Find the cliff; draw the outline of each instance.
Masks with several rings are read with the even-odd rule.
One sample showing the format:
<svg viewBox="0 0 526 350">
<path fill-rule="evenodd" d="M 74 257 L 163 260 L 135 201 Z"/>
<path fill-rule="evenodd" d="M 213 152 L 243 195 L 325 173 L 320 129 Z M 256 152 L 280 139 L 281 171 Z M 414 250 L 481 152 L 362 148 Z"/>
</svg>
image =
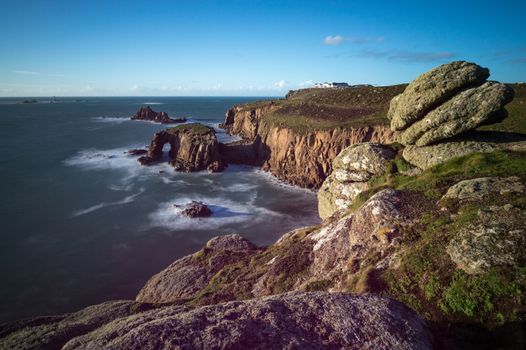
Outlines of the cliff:
<svg viewBox="0 0 526 350">
<path fill-rule="evenodd" d="M 352 144 L 364 142 L 392 143 L 397 135 L 390 130 L 386 116 L 389 100 L 404 89 L 404 85 L 387 87 L 375 87 L 367 86 L 350 89 L 334 90 L 306 89 L 289 93 L 286 99 L 271 101 L 263 101 L 233 107 L 227 111 L 225 121 L 221 126 L 230 134 L 241 136 L 248 143 L 252 143 L 255 156 L 255 163 L 279 178 L 295 185 L 312 188 L 319 188 L 325 179 L 332 171 L 332 161 L 341 150 Z"/>
</svg>

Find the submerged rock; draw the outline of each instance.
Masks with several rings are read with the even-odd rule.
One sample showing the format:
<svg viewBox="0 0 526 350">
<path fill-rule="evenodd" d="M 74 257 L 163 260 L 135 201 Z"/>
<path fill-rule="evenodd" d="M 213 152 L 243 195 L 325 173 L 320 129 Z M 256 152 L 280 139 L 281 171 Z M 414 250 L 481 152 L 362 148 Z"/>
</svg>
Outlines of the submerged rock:
<svg viewBox="0 0 526 350">
<path fill-rule="evenodd" d="M 179 118 L 173 119 L 169 117 L 167 113 L 163 112 L 155 112 L 148 106 L 145 107 L 141 107 L 137 113 L 130 118 L 132 120 L 137 120 L 150 121 L 164 124 L 181 123 L 186 122 L 186 118 Z"/>
<path fill-rule="evenodd" d="M 63 349 L 176 349 L 321 349 L 431 349 L 431 337 L 426 324 L 416 313 L 400 303 L 388 298 L 371 295 L 354 295 L 338 293 L 319 293 L 294 293 L 245 301 L 236 301 L 192 309 L 179 306 L 166 307 L 142 313 L 138 315 L 119 319 L 85 335 L 71 339 Z"/>
<path fill-rule="evenodd" d="M 351 146 L 343 150 L 333 161 L 333 171 L 325 181 L 320 189 L 318 193 L 318 206 L 319 214 L 322 219 L 326 219 L 337 211 L 344 209 L 351 205 L 358 194 L 368 189 L 367 181 L 375 175 L 381 174 L 385 172 L 389 163 L 395 156 L 396 152 L 387 146 L 373 143 L 359 143 Z"/>
<path fill-rule="evenodd" d="M 136 156 L 143 155 L 148 153 L 148 150 L 144 149 L 131 149 L 127 151 L 127 154 L 134 156 Z"/>
<path fill-rule="evenodd" d="M 192 201 L 192 202 L 186 205 L 182 212 L 183 215 L 194 218 L 201 217 L 208 217 L 212 215 L 212 212 L 204 203 L 196 201 Z"/>
</svg>

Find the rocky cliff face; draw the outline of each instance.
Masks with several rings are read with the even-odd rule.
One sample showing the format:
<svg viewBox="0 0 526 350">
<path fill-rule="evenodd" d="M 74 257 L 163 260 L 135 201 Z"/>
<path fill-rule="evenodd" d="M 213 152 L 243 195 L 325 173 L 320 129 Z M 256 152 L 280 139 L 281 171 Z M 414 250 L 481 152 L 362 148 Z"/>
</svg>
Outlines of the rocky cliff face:
<svg viewBox="0 0 526 350">
<path fill-rule="evenodd" d="M 269 102 L 253 108 L 246 109 L 238 106 L 231 109 L 227 112 L 225 122 L 222 126 L 228 133 L 241 136 L 253 144 L 253 149 L 249 152 L 254 152 L 257 164 L 279 178 L 295 185 L 312 188 L 319 188 L 325 179 L 332 171 L 332 161 L 341 150 L 352 144 L 363 142 L 389 143 L 394 139 L 395 133 L 390 130 L 388 126 L 377 125 L 354 128 L 335 128 L 331 130 L 299 132 L 289 128 L 278 126 L 274 126 L 265 122 L 265 116 L 277 108 L 274 102 Z"/>
<path fill-rule="evenodd" d="M 180 126 L 155 133 L 149 147 L 147 156 L 140 157 L 138 160 L 142 165 L 147 165 L 162 158 L 163 152 L 163 146 L 168 143 L 170 146 L 169 156 L 171 165 L 178 171 L 192 171 L 207 170 L 215 172 L 223 170 L 224 166 L 219 151 L 219 146 L 214 129 L 200 124 L 185 124 Z"/>
</svg>

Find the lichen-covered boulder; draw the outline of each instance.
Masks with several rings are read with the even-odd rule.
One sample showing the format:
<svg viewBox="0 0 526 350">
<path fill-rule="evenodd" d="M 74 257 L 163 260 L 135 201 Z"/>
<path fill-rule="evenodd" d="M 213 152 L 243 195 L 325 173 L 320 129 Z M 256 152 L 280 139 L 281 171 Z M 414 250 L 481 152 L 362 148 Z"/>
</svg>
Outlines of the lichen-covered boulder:
<svg viewBox="0 0 526 350">
<path fill-rule="evenodd" d="M 249 241 L 237 234 L 219 236 L 211 239 L 202 250 L 194 254 L 186 256 L 177 260 L 162 271 L 150 278 L 150 279 L 137 295 L 136 300 L 141 302 L 156 303 L 168 303 L 196 297 L 197 293 L 206 287 L 214 275 L 225 266 L 232 263 L 246 260 L 259 251 L 256 246 Z"/>
<path fill-rule="evenodd" d="M 492 193 L 502 195 L 513 193 L 520 194 L 524 193 L 525 187 L 518 177 L 514 176 L 504 178 L 496 177 L 487 177 L 465 180 L 461 181 L 450 187 L 441 200 L 481 200 L 483 197 Z"/>
<path fill-rule="evenodd" d="M 367 181 L 375 175 L 381 174 L 385 172 L 390 162 L 395 156 L 396 152 L 387 146 L 373 143 L 360 143 L 348 147 L 338 154 L 333 163 L 333 170 L 331 174 L 324 182 L 318 193 L 318 204 L 319 214 L 322 219 L 326 219 L 337 211 L 349 207 L 358 194 L 368 189 Z"/>
<path fill-rule="evenodd" d="M 392 130 L 403 130 L 416 121 L 420 119 L 431 110 L 443 103 L 465 88 L 481 85 L 489 76 L 489 69 L 481 67 L 473 63 L 462 61 L 456 61 L 435 68 L 421 75 L 411 82 L 402 94 L 393 99 L 388 113 L 388 117 L 391 121 L 391 126 Z"/>
<path fill-rule="evenodd" d="M 506 103 L 510 102 L 513 97 L 513 90 L 504 84 L 493 82 L 487 82 L 480 86 L 465 90 L 430 112 L 421 119 L 415 122 L 406 129 L 400 136 L 400 141 L 404 144 L 415 144 L 418 146 L 423 146 L 435 143 L 473 129 L 483 124 L 498 122 L 503 120 L 507 115 L 503 107 Z"/>
<path fill-rule="evenodd" d="M 235 301 L 191 309 L 178 306 L 165 307 L 114 321 L 90 333 L 73 339 L 64 346 L 64 350 L 83 349 L 228 349 L 400 349 L 431 349 L 432 341 L 426 322 L 413 311 L 395 300 L 380 296 L 317 292 L 313 293 L 292 293 L 244 301 Z"/>
<path fill-rule="evenodd" d="M 497 266 L 520 266 L 524 264 L 526 256 L 526 233 L 524 225 L 525 211 L 511 205 L 495 206 L 479 210 L 477 221 L 471 222 L 461 228 L 455 233 L 455 237 L 450 241 L 447 247 L 447 252 L 457 267 L 469 274 L 478 274 L 486 272 Z"/>
</svg>

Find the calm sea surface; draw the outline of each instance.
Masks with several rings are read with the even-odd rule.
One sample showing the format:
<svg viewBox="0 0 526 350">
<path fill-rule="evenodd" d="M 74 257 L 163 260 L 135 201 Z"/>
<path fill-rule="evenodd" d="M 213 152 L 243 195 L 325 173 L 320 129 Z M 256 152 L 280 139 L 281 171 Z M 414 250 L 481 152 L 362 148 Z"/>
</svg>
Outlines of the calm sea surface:
<svg viewBox="0 0 526 350">
<path fill-rule="evenodd" d="M 0 99 L 0 217 L 2 221 L 0 231 L 0 322 L 38 315 L 55 314 L 74 311 L 88 305 L 112 299 L 133 298 L 148 278 L 178 258 L 198 250 L 212 236 L 237 232 L 260 245 L 272 244 L 282 233 L 294 228 L 318 223 L 315 193 L 283 184 L 259 170 L 251 167 L 231 166 L 223 173 L 177 173 L 165 164 L 142 168 L 135 158 L 124 154 L 127 149 L 147 146 L 153 133 L 167 127 L 147 122 L 131 121 L 127 118 L 146 103 L 158 111 L 165 111 L 172 117 L 182 116 L 214 126 L 223 121 L 225 111 L 234 104 L 250 101 L 256 98 L 170 98 L 65 98 L 59 103 L 46 103 L 46 98 L 39 98 L 42 103 L 21 104 L 19 99 Z M 183 204 L 192 200 L 199 200 L 211 205 L 214 217 L 196 220 L 180 217 L 173 204 Z M 228 141 L 230 137 L 219 131 L 219 141 Z"/>
</svg>

